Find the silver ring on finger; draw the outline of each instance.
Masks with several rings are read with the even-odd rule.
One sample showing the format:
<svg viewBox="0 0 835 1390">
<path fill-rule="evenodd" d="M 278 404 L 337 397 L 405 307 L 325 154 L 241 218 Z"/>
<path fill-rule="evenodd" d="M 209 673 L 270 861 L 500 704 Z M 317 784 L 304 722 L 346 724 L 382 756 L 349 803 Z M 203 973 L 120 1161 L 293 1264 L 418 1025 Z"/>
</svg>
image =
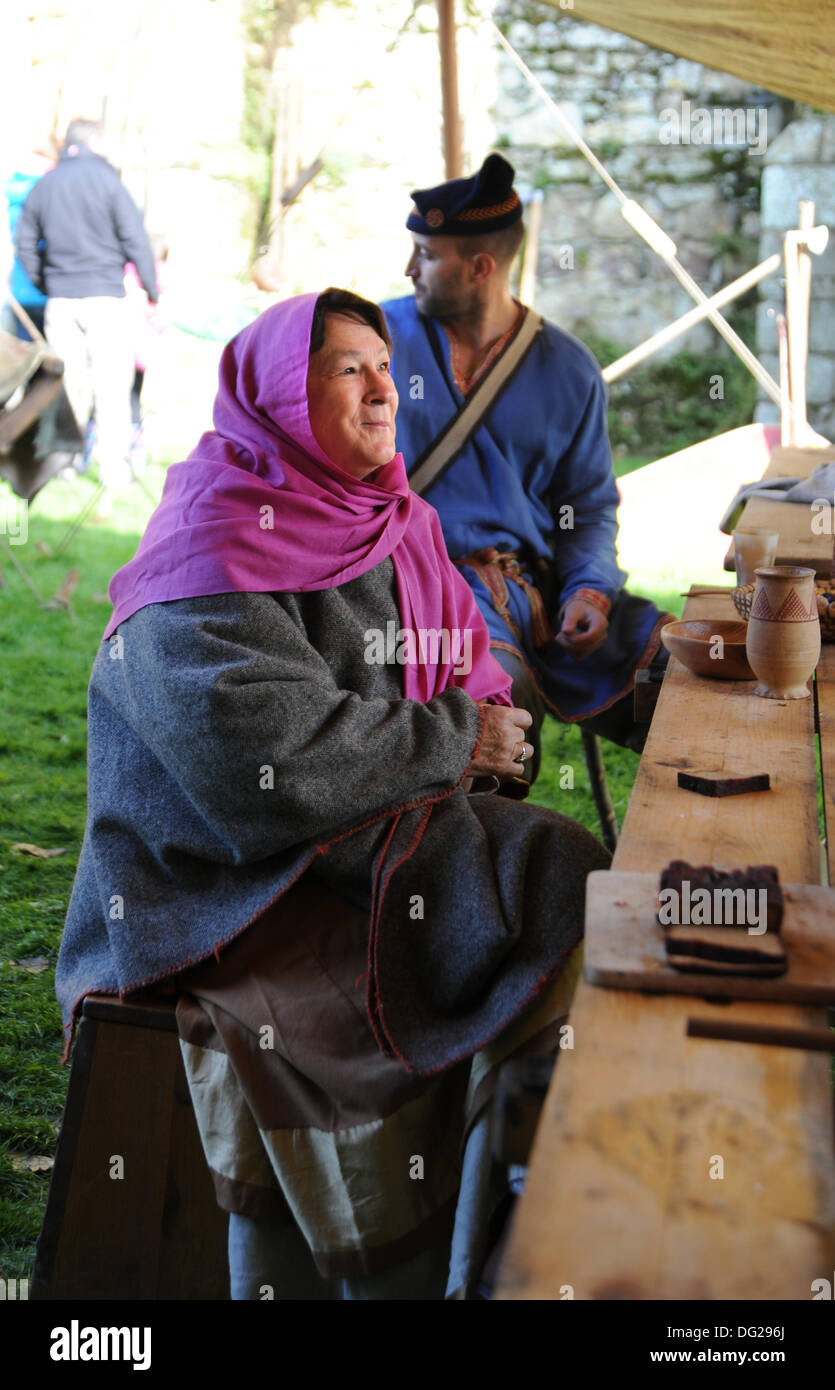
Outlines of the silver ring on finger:
<svg viewBox="0 0 835 1390">
<path fill-rule="evenodd" d="M 523 741 L 521 745 L 521 750 L 519 756 L 513 761 L 524 767 L 528 757 L 527 748 L 527 744 Z"/>
</svg>

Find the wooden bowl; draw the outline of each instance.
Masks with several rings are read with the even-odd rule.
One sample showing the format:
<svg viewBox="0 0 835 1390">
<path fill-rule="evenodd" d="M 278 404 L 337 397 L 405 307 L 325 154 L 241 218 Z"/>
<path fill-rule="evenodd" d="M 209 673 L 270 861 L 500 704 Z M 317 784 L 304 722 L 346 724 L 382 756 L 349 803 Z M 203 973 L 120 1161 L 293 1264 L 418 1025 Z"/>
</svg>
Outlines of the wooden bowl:
<svg viewBox="0 0 835 1390">
<path fill-rule="evenodd" d="M 712 619 L 708 620 L 683 620 L 669 623 L 662 628 L 660 635 L 665 648 L 695 674 L 709 678 L 732 680 L 751 680 L 756 678 L 746 659 L 746 638 L 747 624 L 741 620 Z M 712 654 L 720 649 L 715 640 L 716 636 L 722 638 L 722 657 Z"/>
</svg>

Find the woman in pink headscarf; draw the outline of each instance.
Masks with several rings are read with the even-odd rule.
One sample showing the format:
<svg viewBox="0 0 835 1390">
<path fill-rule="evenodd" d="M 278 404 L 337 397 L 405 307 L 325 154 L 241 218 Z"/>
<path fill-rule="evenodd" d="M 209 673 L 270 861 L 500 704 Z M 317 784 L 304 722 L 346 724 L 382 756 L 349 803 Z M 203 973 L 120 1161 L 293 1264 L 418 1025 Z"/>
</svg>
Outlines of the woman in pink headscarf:
<svg viewBox="0 0 835 1390">
<path fill-rule="evenodd" d="M 483 1119 L 493 1061 L 519 1045 L 553 1047 L 554 1020 L 565 1013 L 577 967 L 586 873 L 609 862 L 607 854 L 584 828 L 552 812 L 478 791 L 516 776 L 531 750 L 524 737 L 531 716 L 509 705 L 509 680 L 489 653 L 487 630 L 466 585 L 446 555 L 437 515 L 410 491 L 393 432 L 396 404 L 385 321 L 379 308 L 341 290 L 275 305 L 224 350 L 213 426 L 187 460 L 170 468 L 164 495 L 134 558 L 111 582 L 114 610 L 90 681 L 88 822 L 56 977 L 68 1031 L 83 995 L 94 990 L 122 995 L 174 977 L 186 1071 L 218 1200 L 229 1213 L 232 1297 L 258 1297 L 267 1283 L 278 1297 L 440 1297 L 469 1289 L 483 1259 L 487 1213 L 499 1196 L 485 1180 Z"/>
</svg>

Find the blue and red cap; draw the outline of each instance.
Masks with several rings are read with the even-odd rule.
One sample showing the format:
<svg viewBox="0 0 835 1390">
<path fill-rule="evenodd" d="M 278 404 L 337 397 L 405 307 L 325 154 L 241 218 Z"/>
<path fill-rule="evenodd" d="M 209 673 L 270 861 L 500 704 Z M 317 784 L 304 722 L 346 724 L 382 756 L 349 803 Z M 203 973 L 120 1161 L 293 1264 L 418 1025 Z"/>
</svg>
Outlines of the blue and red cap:
<svg viewBox="0 0 835 1390">
<path fill-rule="evenodd" d="M 477 173 L 468 178 L 455 179 L 430 189 L 412 191 L 414 206 L 407 220 L 407 230 L 425 235 L 445 235 L 454 236 L 479 235 L 504 229 L 519 221 L 523 212 L 521 200 L 513 187 L 514 169 L 501 155 L 494 153 L 488 156 Z"/>
</svg>

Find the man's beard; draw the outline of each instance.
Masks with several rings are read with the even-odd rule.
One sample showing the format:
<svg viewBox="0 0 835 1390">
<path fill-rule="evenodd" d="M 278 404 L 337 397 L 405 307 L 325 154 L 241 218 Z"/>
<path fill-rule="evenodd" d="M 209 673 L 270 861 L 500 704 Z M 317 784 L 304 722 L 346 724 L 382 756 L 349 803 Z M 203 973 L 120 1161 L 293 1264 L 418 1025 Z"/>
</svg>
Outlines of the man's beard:
<svg viewBox="0 0 835 1390">
<path fill-rule="evenodd" d="M 440 320 L 467 317 L 473 310 L 473 306 L 464 296 L 453 291 L 432 290 L 425 290 L 421 295 L 415 295 L 417 308 L 424 316 Z"/>
</svg>

